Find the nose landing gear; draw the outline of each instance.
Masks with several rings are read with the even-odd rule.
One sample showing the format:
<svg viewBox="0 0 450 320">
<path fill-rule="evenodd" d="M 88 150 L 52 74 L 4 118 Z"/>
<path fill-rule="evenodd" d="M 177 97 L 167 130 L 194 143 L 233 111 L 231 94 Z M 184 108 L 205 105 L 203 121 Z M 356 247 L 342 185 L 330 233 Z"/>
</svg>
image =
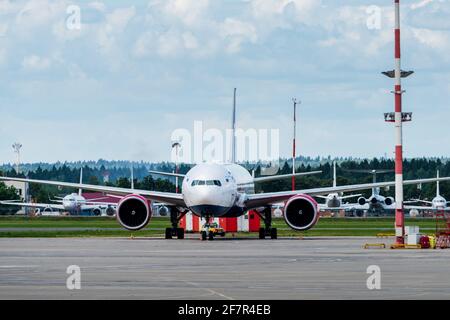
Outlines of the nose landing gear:
<svg viewBox="0 0 450 320">
<path fill-rule="evenodd" d="M 201 240 L 204 241 L 208 240 L 210 241 L 214 240 L 214 235 L 215 235 L 211 228 L 211 217 L 207 216 L 205 216 L 205 223 L 202 228 L 201 231 Z"/>
<path fill-rule="evenodd" d="M 172 226 L 171 228 L 166 228 L 165 233 L 165 239 L 173 239 L 171 238 L 176 237 L 179 239 L 184 239 L 184 231 L 186 231 L 182 228 L 179 228 L 178 225 L 179 221 L 183 218 L 186 213 L 187 212 L 180 212 L 175 208 L 170 208 L 170 218 Z"/>
</svg>

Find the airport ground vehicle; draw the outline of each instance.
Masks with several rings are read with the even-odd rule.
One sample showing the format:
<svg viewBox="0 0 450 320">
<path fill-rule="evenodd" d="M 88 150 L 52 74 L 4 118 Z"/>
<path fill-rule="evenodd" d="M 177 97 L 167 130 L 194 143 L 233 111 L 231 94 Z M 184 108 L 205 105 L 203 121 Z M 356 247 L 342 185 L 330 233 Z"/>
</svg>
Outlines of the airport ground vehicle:
<svg viewBox="0 0 450 320">
<path fill-rule="evenodd" d="M 218 223 L 214 222 L 210 224 L 206 224 L 202 226 L 201 233 L 202 240 L 206 240 L 208 237 L 211 241 L 216 235 L 224 237 L 226 233 L 225 232 L 225 231 Z"/>
</svg>

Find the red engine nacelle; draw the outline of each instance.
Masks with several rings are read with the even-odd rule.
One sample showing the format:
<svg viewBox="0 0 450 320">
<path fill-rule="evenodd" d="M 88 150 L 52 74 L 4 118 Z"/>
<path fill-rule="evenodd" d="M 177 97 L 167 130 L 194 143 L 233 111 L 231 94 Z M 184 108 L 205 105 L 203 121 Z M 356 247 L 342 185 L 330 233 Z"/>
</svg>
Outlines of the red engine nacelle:
<svg viewBox="0 0 450 320">
<path fill-rule="evenodd" d="M 129 230 L 136 231 L 141 229 L 145 227 L 148 223 L 151 217 L 152 212 L 151 207 L 149 201 L 145 198 L 139 195 L 132 194 L 125 197 L 121 199 L 117 207 L 116 213 L 116 217 L 119 223 L 125 228 Z"/>
<path fill-rule="evenodd" d="M 308 195 L 300 194 L 290 198 L 285 205 L 284 210 L 284 218 L 287 224 L 292 228 L 296 230 L 302 231 L 307 230 L 313 227 L 317 222 L 319 217 L 318 210 L 318 204 L 313 198 Z"/>
</svg>

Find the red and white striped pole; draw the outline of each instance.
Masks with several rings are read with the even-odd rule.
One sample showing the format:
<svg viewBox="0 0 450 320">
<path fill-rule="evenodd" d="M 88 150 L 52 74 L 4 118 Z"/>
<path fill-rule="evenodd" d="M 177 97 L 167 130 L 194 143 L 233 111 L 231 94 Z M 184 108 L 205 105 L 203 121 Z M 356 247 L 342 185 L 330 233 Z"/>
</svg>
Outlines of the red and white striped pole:
<svg viewBox="0 0 450 320">
<path fill-rule="evenodd" d="M 294 105 L 293 122 L 293 146 L 292 165 L 292 174 L 293 174 L 291 182 L 292 186 L 292 191 L 295 191 L 296 189 L 296 185 L 295 187 L 296 182 L 295 177 L 296 170 L 295 169 L 296 147 L 296 109 L 297 101 L 294 97 L 293 101 Z"/>
<path fill-rule="evenodd" d="M 396 204 L 395 215 L 396 244 L 404 244 L 404 224 L 403 201 L 403 171 L 402 130 L 402 99 L 401 76 L 401 62 L 400 39 L 400 0 L 394 0 L 395 8 L 395 31 L 394 29 L 395 37 L 395 82 L 394 90 L 395 100 L 395 133 L 396 137 L 395 156 L 395 200 Z"/>
</svg>

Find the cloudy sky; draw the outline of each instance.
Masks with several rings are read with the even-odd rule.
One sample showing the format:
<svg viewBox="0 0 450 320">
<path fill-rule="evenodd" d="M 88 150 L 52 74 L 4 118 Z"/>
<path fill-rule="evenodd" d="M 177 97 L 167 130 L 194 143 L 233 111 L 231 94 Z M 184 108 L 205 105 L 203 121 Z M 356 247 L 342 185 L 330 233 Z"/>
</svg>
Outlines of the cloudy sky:
<svg viewBox="0 0 450 320">
<path fill-rule="evenodd" d="M 205 128 L 226 129 L 230 123 L 233 87 L 238 87 L 238 127 L 280 129 L 281 155 L 288 156 L 290 151 L 292 96 L 301 100 L 298 129 L 298 152 L 305 155 L 373 157 L 386 155 L 393 156 L 394 127 L 383 122 L 383 112 L 393 111 L 392 80 L 380 75 L 381 71 L 393 69 L 393 1 L 361 0 L 166 0 L 130 1 L 0 0 L 0 162 L 14 161 L 11 143 L 19 140 L 23 145 L 23 160 L 27 162 L 69 160 L 124 159 L 153 161 L 170 159 L 171 132 L 179 128 L 192 130 L 195 120 L 203 121 Z M 450 1 L 417 0 L 402 2 L 402 63 L 405 70 L 413 69 L 416 73 L 404 81 L 404 111 L 413 111 L 413 122 L 404 125 L 405 156 L 450 156 L 448 145 L 450 106 Z M 77 28 L 73 5 L 80 9 L 81 27 Z"/>
</svg>

